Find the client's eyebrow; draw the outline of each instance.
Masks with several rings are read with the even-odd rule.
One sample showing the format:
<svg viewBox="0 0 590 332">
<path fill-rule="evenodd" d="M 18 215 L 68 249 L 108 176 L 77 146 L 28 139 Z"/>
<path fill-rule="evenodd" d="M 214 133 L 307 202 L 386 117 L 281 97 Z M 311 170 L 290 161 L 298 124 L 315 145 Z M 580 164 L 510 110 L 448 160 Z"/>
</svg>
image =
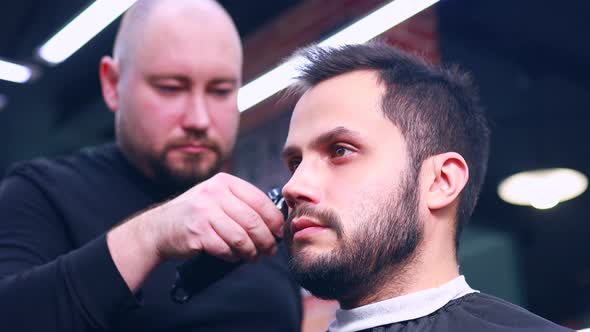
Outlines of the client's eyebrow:
<svg viewBox="0 0 590 332">
<path fill-rule="evenodd" d="M 310 144 L 313 148 L 327 144 L 344 136 L 347 137 L 359 137 L 360 133 L 349 129 L 343 126 L 339 126 L 314 138 Z M 300 148 L 292 145 L 290 146 L 285 146 L 281 154 L 283 159 L 285 159 L 290 156 L 296 154 L 300 151 Z"/>
</svg>

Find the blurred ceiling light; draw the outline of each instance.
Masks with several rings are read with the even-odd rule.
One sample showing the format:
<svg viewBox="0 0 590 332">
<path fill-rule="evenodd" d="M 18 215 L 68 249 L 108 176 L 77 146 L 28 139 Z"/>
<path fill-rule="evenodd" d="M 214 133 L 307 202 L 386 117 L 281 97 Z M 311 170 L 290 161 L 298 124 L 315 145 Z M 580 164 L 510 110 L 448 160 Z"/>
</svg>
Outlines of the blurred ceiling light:
<svg viewBox="0 0 590 332">
<path fill-rule="evenodd" d="M 96 0 L 93 4 L 88 7 L 61 30 L 50 39 L 39 49 L 38 54 L 40 58 L 50 64 L 57 64 L 62 62 L 78 50 L 130 7 L 130 6 L 138 0 Z"/>
<path fill-rule="evenodd" d="M 354 44 L 363 43 L 377 36 L 432 5 L 439 0 L 395 0 L 375 11 L 330 37 L 319 43 L 320 46 L 333 47 L 348 44 Z M 293 58 L 242 87 L 239 92 L 238 103 L 238 107 L 241 113 L 290 85 L 294 76 L 297 74 L 297 68 L 302 64 L 304 60 L 300 58 Z"/>
<path fill-rule="evenodd" d="M 28 67 L 14 63 L 2 60 L 0 60 L 0 79 L 17 83 L 24 83 L 30 80 L 32 76 L 32 70 Z"/>
<path fill-rule="evenodd" d="M 498 186 L 498 195 L 505 201 L 512 204 L 532 206 L 538 209 L 548 209 L 554 207 L 559 203 L 576 197 L 583 193 L 587 188 L 588 184 L 588 180 L 585 175 L 575 170 L 563 168 L 556 168 L 554 169 L 543 169 L 518 173 L 507 178 Z"/>
</svg>

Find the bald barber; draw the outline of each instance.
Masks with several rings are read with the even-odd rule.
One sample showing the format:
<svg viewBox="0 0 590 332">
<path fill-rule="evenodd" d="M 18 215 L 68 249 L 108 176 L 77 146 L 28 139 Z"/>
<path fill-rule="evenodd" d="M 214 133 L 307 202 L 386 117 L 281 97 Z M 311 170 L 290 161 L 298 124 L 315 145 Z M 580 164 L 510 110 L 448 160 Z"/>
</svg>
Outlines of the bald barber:
<svg viewBox="0 0 590 332">
<path fill-rule="evenodd" d="M 283 217 L 264 193 L 249 183 L 221 171 L 234 146 L 238 127 L 237 92 L 241 83 L 242 53 L 239 35 L 230 17 L 218 3 L 207 0 L 140 0 L 125 14 L 117 36 L 112 57 L 104 57 L 100 64 L 100 79 L 105 103 L 115 116 L 116 142 L 84 149 L 68 156 L 23 162 L 11 168 L 0 185 L 0 331 L 140 331 L 163 330 L 186 331 L 300 331 L 301 301 L 298 288 L 289 276 L 285 251 L 274 240 L 283 236 Z M 183 260 L 202 253 L 244 264 L 182 305 L 172 302 L 169 293 L 176 276 L 175 267 Z"/>
</svg>

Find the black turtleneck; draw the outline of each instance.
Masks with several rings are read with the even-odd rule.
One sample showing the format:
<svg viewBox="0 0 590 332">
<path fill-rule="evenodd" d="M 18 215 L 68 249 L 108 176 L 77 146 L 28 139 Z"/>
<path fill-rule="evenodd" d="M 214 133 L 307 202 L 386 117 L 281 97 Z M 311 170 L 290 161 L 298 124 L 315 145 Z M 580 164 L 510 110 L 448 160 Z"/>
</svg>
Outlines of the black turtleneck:
<svg viewBox="0 0 590 332">
<path fill-rule="evenodd" d="M 151 182 L 126 159 L 116 145 L 112 144 L 83 150 L 71 156 L 55 159 L 41 159 L 16 165 L 8 172 L 0 186 L 0 317 L 0 331 L 137 331 L 160 330 L 191 331 L 299 331 L 302 312 L 299 289 L 289 275 L 284 247 L 276 257 L 262 259 L 259 263 L 243 265 L 220 281 L 196 295 L 187 304 L 175 304 L 169 299 L 170 288 L 176 277 L 175 268 L 180 262 L 167 262 L 158 267 L 148 278 L 142 288 L 140 298 L 130 292 L 115 266 L 106 245 L 105 233 L 115 225 L 132 215 L 172 196 L 173 192 Z"/>
</svg>

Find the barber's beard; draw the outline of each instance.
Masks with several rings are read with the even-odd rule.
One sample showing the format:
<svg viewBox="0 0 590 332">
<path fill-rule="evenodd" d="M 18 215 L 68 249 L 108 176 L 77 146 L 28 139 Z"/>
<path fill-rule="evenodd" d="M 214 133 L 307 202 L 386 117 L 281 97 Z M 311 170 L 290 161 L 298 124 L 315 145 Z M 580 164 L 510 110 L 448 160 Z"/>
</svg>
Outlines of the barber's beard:
<svg viewBox="0 0 590 332">
<path fill-rule="evenodd" d="M 179 192 L 184 191 L 197 184 L 208 179 L 220 171 L 225 160 L 222 154 L 221 150 L 217 144 L 208 144 L 209 151 L 197 154 L 182 154 L 180 158 L 176 158 L 173 160 L 169 157 L 170 151 L 175 147 L 168 147 L 157 157 L 151 159 L 151 165 L 154 172 L 155 182 Z"/>
<path fill-rule="evenodd" d="M 195 131 L 188 132 L 183 136 L 170 140 L 161 151 L 155 151 L 152 146 L 148 135 L 138 135 L 127 123 L 124 118 L 117 118 L 116 133 L 118 143 L 126 157 L 148 177 L 163 190 L 169 193 L 180 193 L 203 181 L 208 179 L 220 171 L 228 156 L 224 154 L 218 142 L 208 137 L 205 132 Z M 198 143 L 204 145 L 210 150 L 203 154 L 183 154 L 181 158 L 170 159 L 169 155 L 173 149 L 189 143 Z"/>
<path fill-rule="evenodd" d="M 305 248 L 296 253 L 292 252 L 292 235 L 286 226 L 287 234 L 285 238 L 289 247 L 290 267 L 297 281 L 306 289 L 319 298 L 334 299 L 344 302 L 353 302 L 374 295 L 384 283 L 401 276 L 404 270 L 412 261 L 422 237 L 422 225 L 419 221 L 417 195 L 417 185 L 413 178 L 407 177 L 400 187 L 381 202 L 368 202 L 368 204 L 380 204 L 371 215 L 357 217 L 354 221 L 355 231 L 350 233 L 344 233 L 336 226 L 339 246 L 331 252 L 319 255 L 306 252 Z M 342 225 L 337 214 L 331 211 L 309 212 L 309 207 L 306 215 L 313 216 L 334 230 L 333 225 Z M 288 221 L 301 214 L 294 210 Z"/>
</svg>

